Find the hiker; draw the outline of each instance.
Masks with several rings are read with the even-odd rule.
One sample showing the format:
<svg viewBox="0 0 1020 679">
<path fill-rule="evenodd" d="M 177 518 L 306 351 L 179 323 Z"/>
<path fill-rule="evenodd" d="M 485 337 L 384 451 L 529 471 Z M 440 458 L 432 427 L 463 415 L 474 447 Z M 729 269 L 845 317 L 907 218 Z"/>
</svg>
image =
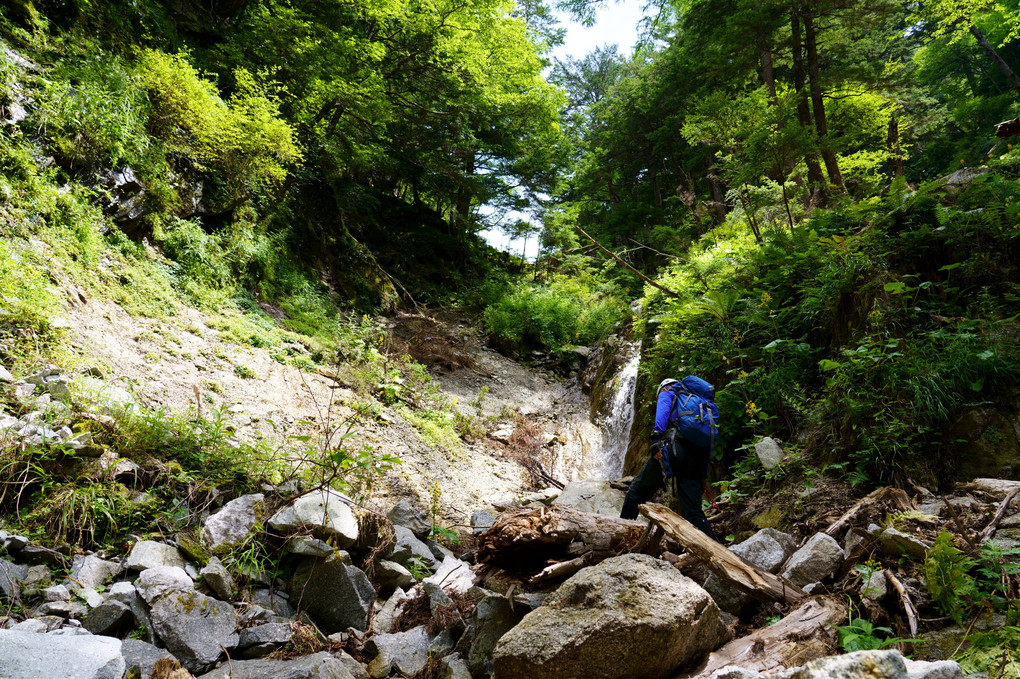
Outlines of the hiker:
<svg viewBox="0 0 1020 679">
<path fill-rule="evenodd" d="M 659 383 L 655 422 L 651 438 L 651 455 L 629 487 L 621 514 L 622 519 L 637 519 L 639 505 L 651 499 L 672 478 L 685 519 L 714 540 L 714 534 L 701 506 L 702 488 L 706 479 L 712 444 L 716 429 L 717 409 L 711 399 L 714 395 L 714 387 L 697 377 L 686 377 L 683 382 L 668 378 Z M 700 432 L 680 425 L 683 417 L 695 419 L 694 426 L 702 428 Z M 699 439 L 699 446 L 691 438 Z M 709 438 L 705 438 L 705 431 L 709 432 Z"/>
</svg>

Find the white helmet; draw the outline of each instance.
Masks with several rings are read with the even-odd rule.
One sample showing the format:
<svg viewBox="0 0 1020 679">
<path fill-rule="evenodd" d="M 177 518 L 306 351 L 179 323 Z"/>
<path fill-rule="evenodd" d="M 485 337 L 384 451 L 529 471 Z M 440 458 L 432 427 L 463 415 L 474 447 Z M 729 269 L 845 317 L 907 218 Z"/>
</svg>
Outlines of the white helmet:
<svg viewBox="0 0 1020 679">
<path fill-rule="evenodd" d="M 658 389 L 659 392 L 666 387 L 670 385 L 678 382 L 678 380 L 670 378 L 666 378 L 660 382 Z"/>
</svg>

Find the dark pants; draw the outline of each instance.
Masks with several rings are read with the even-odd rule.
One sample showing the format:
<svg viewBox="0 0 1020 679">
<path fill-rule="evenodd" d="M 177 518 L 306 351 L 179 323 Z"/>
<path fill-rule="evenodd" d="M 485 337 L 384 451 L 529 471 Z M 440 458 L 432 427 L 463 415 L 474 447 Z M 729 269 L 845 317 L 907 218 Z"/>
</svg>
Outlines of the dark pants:
<svg viewBox="0 0 1020 679">
<path fill-rule="evenodd" d="M 703 511 L 701 503 L 702 483 L 709 453 L 708 449 L 678 442 L 679 450 L 671 452 L 671 465 L 674 475 L 671 480 L 675 483 L 676 493 L 685 519 L 714 540 L 715 536 Z M 657 491 L 664 487 L 663 471 L 659 461 L 650 457 L 633 481 L 626 495 L 621 515 L 625 519 L 635 519 L 639 515 L 638 506 L 651 499 Z"/>
</svg>

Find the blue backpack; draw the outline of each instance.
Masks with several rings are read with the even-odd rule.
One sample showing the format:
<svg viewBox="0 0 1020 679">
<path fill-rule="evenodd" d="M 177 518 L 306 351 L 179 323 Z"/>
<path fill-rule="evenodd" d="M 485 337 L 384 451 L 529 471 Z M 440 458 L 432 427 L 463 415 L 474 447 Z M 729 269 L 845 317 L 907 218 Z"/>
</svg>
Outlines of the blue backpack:
<svg viewBox="0 0 1020 679">
<path fill-rule="evenodd" d="M 697 446 L 710 448 L 718 434 L 718 408 L 713 400 L 715 392 L 714 386 L 702 379 L 695 376 L 689 376 L 667 388 L 673 393 L 673 401 L 670 412 L 670 419 L 682 437 Z"/>
</svg>

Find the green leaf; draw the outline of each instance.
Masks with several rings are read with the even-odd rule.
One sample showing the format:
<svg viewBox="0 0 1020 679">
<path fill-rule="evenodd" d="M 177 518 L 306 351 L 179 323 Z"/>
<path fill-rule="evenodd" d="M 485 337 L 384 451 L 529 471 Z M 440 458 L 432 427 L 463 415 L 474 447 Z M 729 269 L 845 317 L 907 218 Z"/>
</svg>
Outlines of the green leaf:
<svg viewBox="0 0 1020 679">
<path fill-rule="evenodd" d="M 896 282 L 888 283 L 884 285 L 884 290 L 893 294 L 903 294 L 907 289 L 906 283 L 899 281 L 901 282 Z"/>
<path fill-rule="evenodd" d="M 819 361 L 819 368 L 823 371 L 832 371 L 842 367 L 843 364 L 838 362 L 827 359 L 823 359 Z"/>
<path fill-rule="evenodd" d="M 958 262 L 952 264 L 941 267 L 938 271 L 951 271 L 961 266 L 962 266 L 962 262 Z"/>
<path fill-rule="evenodd" d="M 987 360 L 995 356 L 995 351 L 991 349 L 977 354 L 977 358 L 982 361 Z"/>
</svg>

